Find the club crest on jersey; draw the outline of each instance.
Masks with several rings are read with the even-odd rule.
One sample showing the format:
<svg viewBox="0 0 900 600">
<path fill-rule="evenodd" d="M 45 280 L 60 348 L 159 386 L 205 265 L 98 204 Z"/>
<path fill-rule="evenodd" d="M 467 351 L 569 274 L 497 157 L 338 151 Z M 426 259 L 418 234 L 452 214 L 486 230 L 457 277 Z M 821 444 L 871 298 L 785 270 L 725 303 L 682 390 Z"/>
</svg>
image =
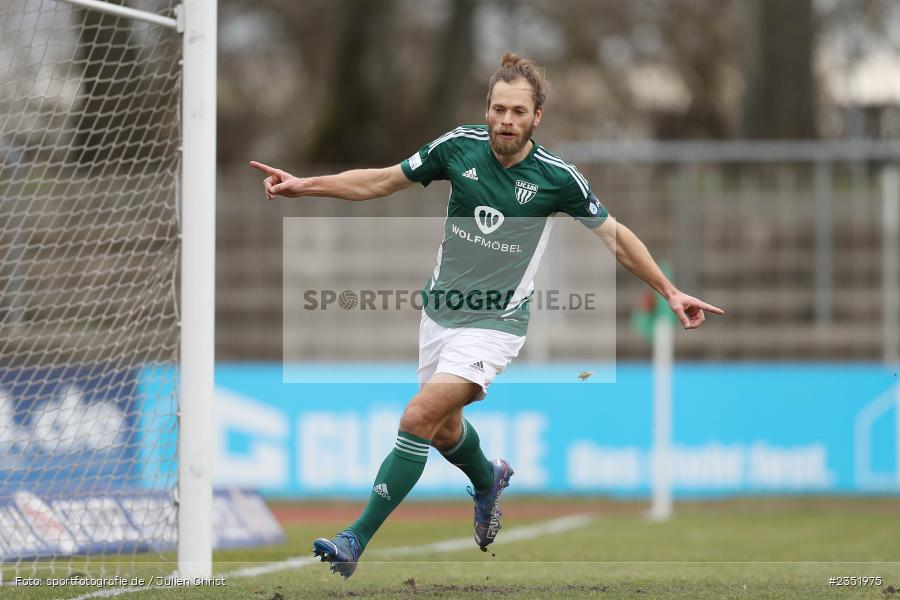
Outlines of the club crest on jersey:
<svg viewBox="0 0 900 600">
<path fill-rule="evenodd" d="M 539 189 L 538 186 L 532 183 L 520 180 L 517 180 L 515 184 L 515 193 L 519 204 L 525 204 L 531 200 L 536 194 Z"/>
</svg>

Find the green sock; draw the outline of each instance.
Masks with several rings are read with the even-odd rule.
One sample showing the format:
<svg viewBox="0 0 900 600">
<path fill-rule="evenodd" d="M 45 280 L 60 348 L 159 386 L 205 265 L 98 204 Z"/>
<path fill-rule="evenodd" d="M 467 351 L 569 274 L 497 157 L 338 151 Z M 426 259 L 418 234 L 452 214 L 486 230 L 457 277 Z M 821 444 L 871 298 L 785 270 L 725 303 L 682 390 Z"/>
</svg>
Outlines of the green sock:
<svg viewBox="0 0 900 600">
<path fill-rule="evenodd" d="M 383 462 L 379 470 L 368 502 L 361 516 L 348 528 L 355 533 L 363 549 L 390 514 L 401 502 L 417 482 L 424 470 L 430 445 L 430 441 L 399 430 L 395 446 Z"/>
<path fill-rule="evenodd" d="M 475 429 L 467 420 L 463 418 L 462 433 L 458 442 L 452 448 L 440 452 L 446 459 L 459 468 L 468 476 L 476 491 L 489 488 L 493 481 L 493 471 L 490 463 L 481 450 L 479 437 Z"/>
</svg>

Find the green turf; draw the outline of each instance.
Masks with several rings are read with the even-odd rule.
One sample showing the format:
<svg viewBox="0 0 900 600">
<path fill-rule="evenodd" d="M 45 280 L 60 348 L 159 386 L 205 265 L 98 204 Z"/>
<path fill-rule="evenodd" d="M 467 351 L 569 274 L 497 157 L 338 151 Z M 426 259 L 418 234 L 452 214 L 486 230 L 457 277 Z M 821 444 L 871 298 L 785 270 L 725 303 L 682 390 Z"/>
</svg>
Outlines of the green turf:
<svg viewBox="0 0 900 600">
<path fill-rule="evenodd" d="M 890 598 L 900 586 L 900 561 L 900 543 L 900 515 L 896 501 L 852 502 L 795 501 L 762 510 L 752 502 L 681 507 L 675 517 L 666 523 L 652 523 L 637 514 L 594 513 L 594 520 L 578 530 L 495 546 L 492 552 L 481 553 L 473 543 L 468 549 L 444 553 L 419 551 L 399 557 L 379 557 L 379 552 L 399 546 L 414 546 L 471 535 L 469 519 L 389 522 L 370 545 L 354 577 L 347 581 L 330 574 L 326 565 L 314 563 L 255 577 L 228 578 L 225 586 L 154 590 L 119 597 L 139 600 L 174 599 L 230 599 L 289 600 L 309 598 L 477 598 L 489 594 L 504 598 L 551 599 L 590 598 Z M 245 566 L 283 560 L 290 556 L 305 555 L 312 538 L 339 530 L 344 524 L 326 522 L 287 527 L 289 542 L 279 547 L 216 552 L 216 573 L 227 573 Z M 12 599 L 72 598 L 92 590 L 79 587 L 49 588 L 3 587 L 0 596 Z M 882 576 L 882 586 L 854 587 L 828 587 L 827 579 L 833 576 Z M 135 573 L 166 573 L 173 565 L 148 563 L 134 568 Z M 505 533 L 544 519 L 505 520 Z M 7 581 L 13 575 L 7 567 L 3 574 Z"/>
</svg>

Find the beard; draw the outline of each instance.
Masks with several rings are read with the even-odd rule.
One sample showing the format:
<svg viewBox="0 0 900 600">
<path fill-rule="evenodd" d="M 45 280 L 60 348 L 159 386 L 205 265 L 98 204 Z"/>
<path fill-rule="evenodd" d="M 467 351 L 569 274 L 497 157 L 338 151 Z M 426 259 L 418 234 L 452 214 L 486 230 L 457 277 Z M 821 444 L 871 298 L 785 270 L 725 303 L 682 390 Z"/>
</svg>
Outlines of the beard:
<svg viewBox="0 0 900 600">
<path fill-rule="evenodd" d="M 512 139 L 503 139 L 499 134 L 501 130 L 492 128 L 489 133 L 490 142 L 493 149 L 499 156 L 511 156 L 520 152 L 526 145 L 531 137 L 534 127 L 532 123 L 518 135 Z"/>
</svg>

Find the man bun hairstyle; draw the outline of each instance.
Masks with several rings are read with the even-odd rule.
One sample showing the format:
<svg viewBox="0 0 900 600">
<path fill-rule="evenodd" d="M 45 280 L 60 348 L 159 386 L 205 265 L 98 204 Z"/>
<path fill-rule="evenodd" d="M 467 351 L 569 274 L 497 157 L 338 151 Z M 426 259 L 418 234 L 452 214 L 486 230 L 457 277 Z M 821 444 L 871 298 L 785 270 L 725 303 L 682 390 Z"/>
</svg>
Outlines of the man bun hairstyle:
<svg viewBox="0 0 900 600">
<path fill-rule="evenodd" d="M 511 83 L 520 78 L 524 79 L 531 85 L 535 111 L 543 107 L 549 92 L 549 83 L 546 78 L 544 70 L 535 61 L 520 56 L 514 53 L 506 53 L 502 56 L 499 68 L 491 76 L 486 100 L 489 108 L 493 89 L 496 83 L 501 80 L 507 83 Z"/>
</svg>

